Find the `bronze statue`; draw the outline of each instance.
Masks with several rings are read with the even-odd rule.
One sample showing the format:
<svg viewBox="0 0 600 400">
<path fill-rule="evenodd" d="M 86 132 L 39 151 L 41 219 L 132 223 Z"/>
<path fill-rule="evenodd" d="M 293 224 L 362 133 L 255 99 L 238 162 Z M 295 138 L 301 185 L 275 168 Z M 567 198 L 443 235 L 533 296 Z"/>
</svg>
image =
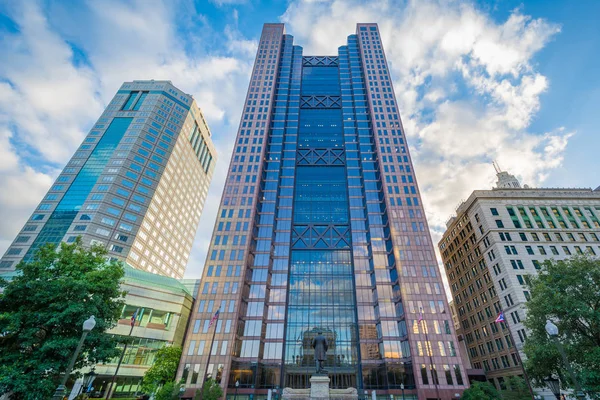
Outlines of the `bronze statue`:
<svg viewBox="0 0 600 400">
<path fill-rule="evenodd" d="M 323 363 L 326 359 L 326 354 L 328 347 L 327 339 L 323 336 L 321 331 L 318 331 L 317 336 L 313 339 L 312 343 L 312 347 L 314 350 L 314 356 L 316 363 L 316 373 L 318 374 L 327 372 L 322 367 Z"/>
</svg>

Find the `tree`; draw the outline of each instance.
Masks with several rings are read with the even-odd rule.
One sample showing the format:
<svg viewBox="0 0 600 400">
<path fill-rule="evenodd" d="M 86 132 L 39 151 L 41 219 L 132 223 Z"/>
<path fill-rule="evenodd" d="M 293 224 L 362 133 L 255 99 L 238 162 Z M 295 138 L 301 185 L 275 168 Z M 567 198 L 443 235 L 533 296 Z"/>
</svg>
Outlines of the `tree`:
<svg viewBox="0 0 600 400">
<path fill-rule="evenodd" d="M 175 377 L 182 351 L 181 347 L 165 347 L 157 351 L 154 362 L 150 369 L 144 375 L 142 383 L 142 391 L 149 393 L 155 392 L 158 387 L 172 381 Z"/>
<path fill-rule="evenodd" d="M 204 387 L 202 393 L 202 400 L 216 400 L 223 396 L 223 392 L 222 389 L 215 379 L 210 378 L 205 381 Z"/>
<path fill-rule="evenodd" d="M 496 388 L 492 384 L 488 382 L 473 382 L 469 388 L 464 391 L 461 400 L 497 400 L 501 399 L 500 395 Z"/>
<path fill-rule="evenodd" d="M 527 317 L 525 324 L 530 333 L 524 347 L 527 358 L 525 366 L 530 376 L 539 386 L 543 386 L 543 380 L 554 374 L 560 376 L 562 385 L 574 387 L 567 374 L 556 345 L 549 338 L 545 330 L 546 319 L 552 320 L 559 328 L 559 341 L 563 344 L 566 355 L 584 389 L 594 398 L 600 398 L 600 390 L 600 260 L 587 257 L 578 257 L 560 261 L 545 261 L 538 276 L 531 281 L 531 299 L 527 304 Z"/>
<path fill-rule="evenodd" d="M 164 384 L 156 393 L 155 400 L 179 400 L 179 392 L 182 385 L 180 384 L 176 384 L 173 380 Z"/>
<path fill-rule="evenodd" d="M 106 249 L 95 245 L 89 250 L 84 249 L 79 239 L 72 244 L 61 244 L 58 251 L 54 245 L 43 246 L 34 256 L 32 261 L 19 263 L 16 268 L 17 274 L 10 282 L 0 279 L 0 287 L 4 290 L 0 297 L 0 394 L 12 392 L 12 399 L 31 399 L 50 398 L 69 362 L 82 334 L 82 323 L 93 314 L 96 319 L 96 327 L 89 333 L 74 369 L 105 361 L 117 356 L 116 339 L 104 332 L 115 325 L 122 309 L 124 292 L 120 291 L 120 280 L 125 275 L 121 262 L 106 262 Z"/>
<path fill-rule="evenodd" d="M 505 381 L 507 389 L 500 392 L 503 400 L 530 400 L 531 396 L 527 382 L 523 378 L 516 376 L 510 376 Z"/>
</svg>

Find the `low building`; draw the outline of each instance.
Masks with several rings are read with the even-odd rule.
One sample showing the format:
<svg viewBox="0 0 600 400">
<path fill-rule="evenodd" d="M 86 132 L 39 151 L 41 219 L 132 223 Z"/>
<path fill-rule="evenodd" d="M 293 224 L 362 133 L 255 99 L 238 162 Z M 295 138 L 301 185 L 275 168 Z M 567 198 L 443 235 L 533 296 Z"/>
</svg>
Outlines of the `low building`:
<svg viewBox="0 0 600 400">
<path fill-rule="evenodd" d="M 600 255 L 600 190 L 584 189 L 522 188 L 515 176 L 499 170 L 497 187 L 491 190 L 477 190 L 457 208 L 456 216 L 451 218 L 439 246 L 452 294 L 456 315 L 472 367 L 484 369 L 488 379 L 499 388 L 504 388 L 506 377 L 523 374 L 518 355 L 525 357 L 521 350 L 528 334 L 523 324 L 526 316 L 526 303 L 530 297 L 527 282 L 535 275 L 544 261 L 550 259 L 560 260 L 580 254 Z M 504 312 L 506 323 L 494 323 L 500 312 Z"/>
<path fill-rule="evenodd" d="M 182 346 L 185 332 L 193 302 L 193 296 L 189 288 L 195 285 L 187 279 L 185 284 L 175 279 L 139 270 L 126 266 L 122 289 L 127 292 L 121 316 L 116 327 L 108 332 L 121 337 L 124 343 L 130 332 L 132 316 L 137 311 L 136 319 L 128 346 L 117 376 L 112 398 L 133 397 L 139 393 L 142 377 L 152 364 L 157 350 L 166 346 Z M 108 363 L 94 366 L 97 377 L 93 383 L 95 397 L 105 397 L 117 365 L 118 357 Z"/>
</svg>

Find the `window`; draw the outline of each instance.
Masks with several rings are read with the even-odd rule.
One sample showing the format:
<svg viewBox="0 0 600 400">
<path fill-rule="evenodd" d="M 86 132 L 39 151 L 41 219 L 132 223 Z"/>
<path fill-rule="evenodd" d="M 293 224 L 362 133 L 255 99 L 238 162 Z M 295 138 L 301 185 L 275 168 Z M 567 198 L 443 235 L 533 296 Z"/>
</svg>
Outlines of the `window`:
<svg viewBox="0 0 600 400">
<path fill-rule="evenodd" d="M 20 244 L 29 242 L 30 236 L 17 236 L 16 240 L 15 238 L 15 243 L 20 243 Z"/>
<path fill-rule="evenodd" d="M 527 254 L 532 255 L 534 254 L 534 252 L 531 246 L 525 246 L 527 253 Z"/>
<path fill-rule="evenodd" d="M 131 108 L 134 102 L 137 97 L 139 92 L 137 91 L 132 91 L 124 104 L 121 110 L 131 110 Z"/>
<path fill-rule="evenodd" d="M 496 224 L 498 228 L 504 228 L 503 222 L 500 220 L 495 220 Z"/>
<path fill-rule="evenodd" d="M 526 234 L 521 232 L 520 234 L 519 232 L 519 234 L 521 241 L 527 241 L 527 239 Z"/>
<path fill-rule="evenodd" d="M 429 381 L 427 371 L 427 367 L 425 364 L 421 364 L 421 375 L 423 383 L 424 384 L 429 384 Z"/>
<path fill-rule="evenodd" d="M 547 254 L 545 248 L 542 246 L 538 246 L 538 250 L 541 255 L 545 255 Z"/>
<path fill-rule="evenodd" d="M 495 216 L 498 216 L 499 215 L 497 209 L 495 208 L 490 208 L 491 214 Z"/>
</svg>

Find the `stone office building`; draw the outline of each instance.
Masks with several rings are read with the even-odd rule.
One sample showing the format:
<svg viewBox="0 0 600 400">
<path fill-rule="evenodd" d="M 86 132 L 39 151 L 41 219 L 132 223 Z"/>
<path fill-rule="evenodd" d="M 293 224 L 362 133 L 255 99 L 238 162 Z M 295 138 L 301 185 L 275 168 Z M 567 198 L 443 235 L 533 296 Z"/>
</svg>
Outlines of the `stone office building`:
<svg viewBox="0 0 600 400">
<path fill-rule="evenodd" d="M 499 171 L 497 188 L 490 190 L 477 190 L 457 208 L 456 216 L 451 218 L 439 246 L 451 290 L 458 321 L 472 367 L 484 369 L 489 381 L 501 389 L 507 376 L 523 374 L 516 352 L 521 352 L 528 333 L 523 324 L 525 317 L 525 306 L 530 296 L 527 284 L 530 278 L 536 275 L 541 263 L 548 259 L 559 260 L 582 254 L 600 255 L 600 190 L 584 189 L 522 188 L 517 179 L 505 172 Z M 500 311 L 504 312 L 506 323 L 494 323 Z M 508 328 L 516 342 L 511 342 Z"/>
</svg>

